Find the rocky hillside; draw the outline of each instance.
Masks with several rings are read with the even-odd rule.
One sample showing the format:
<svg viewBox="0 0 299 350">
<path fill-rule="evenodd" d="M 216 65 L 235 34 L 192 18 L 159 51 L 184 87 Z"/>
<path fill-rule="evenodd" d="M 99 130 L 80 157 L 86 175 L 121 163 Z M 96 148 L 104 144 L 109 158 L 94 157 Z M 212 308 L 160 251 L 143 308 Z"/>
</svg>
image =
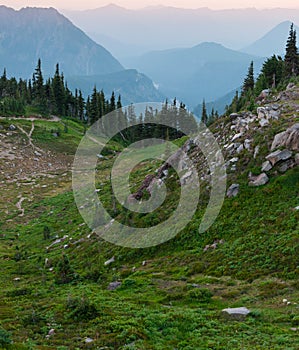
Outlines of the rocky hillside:
<svg viewBox="0 0 299 350">
<path fill-rule="evenodd" d="M 0 120 L 1 154 L 1 187 L 0 258 L 3 269 L 0 278 L 1 297 L 0 302 L 0 345 L 9 349 L 60 349 L 93 348 L 118 349 L 275 349 L 298 349 L 299 313 L 298 305 L 299 205 L 298 199 L 299 177 L 298 157 L 299 123 L 299 86 L 291 85 L 280 94 L 264 96 L 256 112 L 244 112 L 220 118 L 211 127 L 224 153 L 228 177 L 227 194 L 219 216 L 206 233 L 200 235 L 198 231 L 209 193 L 210 173 L 202 170 L 204 158 L 191 139 L 183 146 L 198 164 L 202 186 L 202 196 L 192 222 L 174 239 L 157 247 L 145 249 L 123 249 L 105 242 L 87 228 L 76 208 L 71 188 L 70 170 L 74 153 L 84 131 L 83 126 L 70 120 Z M 111 201 L 110 186 L 110 170 L 121 147 L 115 142 L 107 147 L 105 157 L 98 162 L 96 184 L 99 196 L 108 208 L 114 211 L 117 219 L 126 219 L 132 224 L 143 224 L 156 222 L 176 207 L 177 193 L 174 189 L 177 181 L 171 169 L 162 177 L 166 185 L 171 185 L 165 209 L 156 215 L 129 215 Z M 155 172 L 157 163 L 148 161 L 135 168 L 132 176 L 133 190 L 137 190 L 149 174 L 160 177 L 160 172 Z M 184 145 L 185 139 L 176 142 Z"/>
</svg>

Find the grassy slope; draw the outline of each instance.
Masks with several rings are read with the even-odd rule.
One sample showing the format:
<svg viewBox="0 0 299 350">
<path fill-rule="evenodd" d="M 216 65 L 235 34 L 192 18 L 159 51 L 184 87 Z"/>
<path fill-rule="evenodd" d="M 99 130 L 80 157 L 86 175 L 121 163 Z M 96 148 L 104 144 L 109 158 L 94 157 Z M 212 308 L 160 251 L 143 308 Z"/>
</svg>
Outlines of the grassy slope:
<svg viewBox="0 0 299 350">
<path fill-rule="evenodd" d="M 134 250 L 118 248 L 100 240 L 85 226 L 75 206 L 71 190 L 70 175 L 68 171 L 56 171 L 53 179 L 41 177 L 36 180 L 36 187 L 12 184 L 2 190 L 3 202 L 12 202 L 6 206 L 1 219 L 1 244 L 0 249 L 1 267 L 0 284 L 1 290 L 0 313 L 1 326 L 12 333 L 14 344 L 9 347 L 15 349 L 70 349 L 90 347 L 85 342 L 86 336 L 94 339 L 91 348 L 118 349 L 297 349 L 299 345 L 297 334 L 290 327 L 298 327 L 298 285 L 298 211 L 291 210 L 298 205 L 299 172 L 297 167 L 283 175 L 271 177 L 270 183 L 262 188 L 248 188 L 247 173 L 231 174 L 230 181 L 237 179 L 241 186 L 240 195 L 234 199 L 226 199 L 219 217 L 209 231 L 202 235 L 197 232 L 203 208 L 199 209 L 192 223 L 175 239 L 158 247 L 141 250 Z M 49 122 L 39 121 L 32 139 L 45 149 L 49 149 L 58 156 L 73 153 L 84 131 L 81 126 L 69 121 L 67 134 L 63 132 L 64 124 L 54 126 L 61 129 L 61 138 L 52 140 L 53 125 Z M 246 306 L 254 312 L 245 322 L 226 321 L 221 316 L 221 309 L 234 306 Z M 113 158 L 99 162 L 99 181 L 106 189 L 101 197 L 109 208 L 109 184 L 107 178 Z M 73 280 L 67 284 L 56 283 L 59 277 L 57 265 L 64 254 L 68 254 L 73 271 L 70 275 Z M 21 218 L 15 206 L 17 194 L 26 190 L 32 201 L 24 201 L 25 216 Z M 136 183 L 142 178 L 153 165 L 148 163 L 132 176 Z M 222 238 L 226 241 L 216 250 L 203 251 L 204 246 Z M 112 292 L 107 290 L 108 283 L 117 280 L 124 282 L 122 287 Z M 43 240 L 43 229 L 46 224 L 51 230 L 51 240 Z M 263 153 L 261 158 L 244 166 L 249 171 L 260 165 Z M 66 236 L 65 241 L 46 249 L 56 238 Z M 103 263 L 112 256 L 116 256 L 116 262 L 108 266 Z M 170 195 L 167 210 L 171 208 L 175 200 L 175 194 Z M 51 328 L 55 329 L 55 335 L 46 340 L 46 336 Z M 254 137 L 259 144 L 265 138 L 258 134 Z M 284 297 L 293 303 L 287 306 L 282 303 Z M 62 158 L 61 162 L 69 162 L 69 158 Z M 45 265 L 46 257 L 50 261 Z"/>
</svg>

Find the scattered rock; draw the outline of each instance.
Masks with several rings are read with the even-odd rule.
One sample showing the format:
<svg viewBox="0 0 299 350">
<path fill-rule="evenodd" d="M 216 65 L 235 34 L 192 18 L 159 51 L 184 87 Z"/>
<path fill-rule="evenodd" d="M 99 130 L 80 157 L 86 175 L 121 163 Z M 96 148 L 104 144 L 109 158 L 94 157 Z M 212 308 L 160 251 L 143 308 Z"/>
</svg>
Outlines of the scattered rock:
<svg viewBox="0 0 299 350">
<path fill-rule="evenodd" d="M 122 283 L 118 281 L 114 282 L 113 282 L 108 285 L 107 290 L 112 291 L 116 290 L 118 288 L 122 285 Z"/>
<path fill-rule="evenodd" d="M 115 258 L 113 255 L 113 257 L 105 262 L 104 265 L 107 266 L 114 262 L 115 262 Z"/>
<path fill-rule="evenodd" d="M 293 83 L 289 83 L 286 88 L 287 91 L 292 89 L 297 86 Z"/>
<path fill-rule="evenodd" d="M 17 129 L 15 125 L 11 124 L 9 127 L 10 132 L 11 131 L 15 131 Z"/>
<path fill-rule="evenodd" d="M 50 329 L 48 333 L 49 336 L 51 336 L 55 335 L 55 329 Z"/>
<path fill-rule="evenodd" d="M 244 146 L 242 143 L 237 149 L 237 153 L 239 154 L 240 153 L 244 150 Z"/>
<path fill-rule="evenodd" d="M 227 191 L 227 196 L 228 198 L 235 197 L 237 196 L 239 192 L 240 186 L 239 184 L 232 184 Z"/>
<path fill-rule="evenodd" d="M 295 151 L 299 151 L 299 123 L 296 123 L 285 131 L 276 135 L 273 141 L 271 148 L 271 150 L 273 150 L 280 147 L 284 147 L 290 150 Z"/>
<path fill-rule="evenodd" d="M 292 152 L 288 150 L 284 150 L 282 151 L 278 150 L 278 151 L 272 153 L 267 156 L 266 159 L 271 162 L 272 166 L 273 166 L 280 161 L 282 161 L 290 159 L 292 156 Z"/>
<path fill-rule="evenodd" d="M 273 168 L 270 162 L 271 161 L 267 161 L 263 163 L 262 167 L 261 171 L 262 169 L 262 172 L 267 172 L 271 170 Z"/>
<path fill-rule="evenodd" d="M 294 208 L 297 212 L 299 210 L 299 206 L 298 206 Z"/>
<path fill-rule="evenodd" d="M 299 153 L 295 155 L 295 164 L 298 165 L 299 165 Z"/>
<path fill-rule="evenodd" d="M 39 152 L 38 151 L 34 151 L 34 154 L 37 156 L 41 156 L 43 155 Z"/>
<path fill-rule="evenodd" d="M 278 171 L 281 173 L 285 173 L 288 170 L 292 168 L 294 166 L 294 162 L 292 160 L 288 160 L 284 162 L 278 167 Z"/>
<path fill-rule="evenodd" d="M 232 138 L 232 142 L 233 142 L 237 139 L 243 136 L 243 135 L 242 131 L 241 133 L 239 133 L 233 136 L 235 137 Z"/>
<path fill-rule="evenodd" d="M 241 321 L 246 319 L 246 317 L 250 314 L 250 310 L 249 310 L 245 307 L 241 307 L 237 308 L 230 308 L 224 309 L 223 308 L 222 313 L 224 317 L 229 319 Z"/>
<path fill-rule="evenodd" d="M 240 114 L 236 113 L 231 113 L 230 116 L 231 121 L 232 120 L 237 118 L 240 117 Z"/>
<path fill-rule="evenodd" d="M 260 119 L 259 123 L 261 127 L 264 127 L 269 125 L 270 123 L 268 119 L 263 118 L 261 119 Z"/>
<path fill-rule="evenodd" d="M 143 261 L 142 264 L 143 267 L 147 265 L 147 262 L 145 261 Z"/>
<path fill-rule="evenodd" d="M 248 139 L 247 138 L 244 142 L 244 146 L 246 150 L 250 150 L 251 146 L 251 143 L 252 141 Z"/>
<path fill-rule="evenodd" d="M 226 242 L 222 239 L 220 240 L 216 240 L 213 244 L 209 245 L 206 245 L 204 249 L 202 250 L 205 252 L 211 249 L 213 250 L 217 249 L 218 245 L 224 244 Z"/>
<path fill-rule="evenodd" d="M 92 343 L 94 340 L 93 339 L 88 337 L 88 338 L 85 339 L 85 343 Z"/>
<path fill-rule="evenodd" d="M 290 328 L 290 330 L 295 332 L 299 330 L 298 328 Z"/>
<path fill-rule="evenodd" d="M 269 182 L 269 178 L 268 178 L 267 174 L 263 173 L 258 176 L 255 177 L 251 177 L 251 181 L 249 182 L 249 186 L 253 186 L 255 187 L 262 186 L 268 183 Z"/>
<path fill-rule="evenodd" d="M 256 146 L 254 152 L 254 158 L 255 160 L 258 155 L 260 150 L 260 147 L 258 146 Z"/>
</svg>

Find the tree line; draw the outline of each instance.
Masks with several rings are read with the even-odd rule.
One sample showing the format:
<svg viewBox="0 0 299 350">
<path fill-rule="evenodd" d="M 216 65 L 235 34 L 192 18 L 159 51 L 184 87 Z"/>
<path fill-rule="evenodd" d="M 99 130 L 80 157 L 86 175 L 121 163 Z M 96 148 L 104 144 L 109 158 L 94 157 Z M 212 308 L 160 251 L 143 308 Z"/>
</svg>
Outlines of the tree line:
<svg viewBox="0 0 299 350">
<path fill-rule="evenodd" d="M 99 91 L 94 87 L 92 95 L 87 97 L 86 102 L 81 90 L 76 89 L 74 93 L 69 89 L 64 77 L 63 73 L 60 73 L 59 64 L 57 64 L 53 77 L 45 79 L 42 72 L 41 61 L 39 58 L 37 65 L 31 79 L 27 80 L 19 79 L 19 81 L 14 77 L 8 79 L 6 70 L 5 68 L 0 79 L 0 114 L 3 116 L 16 115 L 39 114 L 43 116 L 55 115 L 60 116 L 66 116 L 78 119 L 89 124 L 95 121 L 103 115 L 108 113 L 121 106 L 121 96 L 118 96 L 118 100 L 116 104 L 114 92 L 112 93 L 111 98 L 107 99 L 103 91 Z"/>
<path fill-rule="evenodd" d="M 137 116 L 133 105 L 131 105 L 127 108 L 122 108 L 121 95 L 116 96 L 113 91 L 110 98 L 106 98 L 103 90 L 99 91 L 94 87 L 93 91 L 85 100 L 81 90 L 76 89 L 74 93 L 69 89 L 62 72 L 61 74 L 58 63 L 53 76 L 45 80 L 42 71 L 41 59 L 38 59 L 37 65 L 31 79 L 27 80 L 19 79 L 19 82 L 13 77 L 9 79 L 5 68 L 0 80 L 0 115 L 5 116 L 17 115 L 18 116 L 34 115 L 39 114 L 43 116 L 47 116 L 54 115 L 62 117 L 69 117 L 74 118 L 90 126 L 105 115 L 116 110 L 120 117 L 118 122 L 123 124 L 116 126 L 124 131 L 116 138 L 122 142 L 131 142 L 151 137 L 175 139 L 182 137 L 184 134 L 183 130 L 192 131 L 197 130 L 197 123 L 192 115 L 186 110 L 186 106 L 181 101 L 180 103 L 175 99 L 171 104 L 166 100 L 159 110 L 147 107 L 142 114 Z M 164 122 L 171 126 L 166 127 L 160 124 Z M 108 125 L 109 129 L 115 126 Z"/>
<path fill-rule="evenodd" d="M 297 34 L 293 24 L 292 24 L 290 28 L 285 50 L 285 55 L 284 60 L 281 56 L 273 55 L 264 62 L 261 71 L 256 80 L 254 77 L 254 67 L 253 60 L 250 64 L 247 75 L 244 79 L 240 95 L 237 90 L 237 92 L 230 105 L 225 109 L 227 114 L 240 111 L 244 109 L 254 110 L 255 104 L 262 91 L 267 90 L 279 90 L 284 88 L 289 81 L 294 80 L 295 82 L 299 74 L 299 53 L 297 45 Z"/>
</svg>

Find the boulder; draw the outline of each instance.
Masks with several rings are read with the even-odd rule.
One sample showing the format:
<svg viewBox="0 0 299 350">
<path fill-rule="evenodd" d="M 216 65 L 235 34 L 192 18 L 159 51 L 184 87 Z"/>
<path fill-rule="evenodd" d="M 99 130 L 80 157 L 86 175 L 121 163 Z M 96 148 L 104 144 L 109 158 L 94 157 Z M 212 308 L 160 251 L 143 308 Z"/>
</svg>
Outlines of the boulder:
<svg viewBox="0 0 299 350">
<path fill-rule="evenodd" d="M 250 310 L 249 310 L 245 307 L 240 307 L 238 308 L 231 308 L 223 309 L 222 312 L 223 316 L 228 319 L 240 321 L 245 320 L 248 315 L 250 314 Z"/>
<path fill-rule="evenodd" d="M 107 266 L 114 262 L 115 262 L 115 258 L 113 255 L 113 257 L 105 262 L 104 265 Z"/>
<path fill-rule="evenodd" d="M 51 336 L 55 335 L 55 329 L 50 329 L 48 333 L 49 336 Z"/>
<path fill-rule="evenodd" d="M 255 160 L 258 155 L 260 150 L 260 146 L 256 146 L 254 152 L 254 158 Z"/>
<path fill-rule="evenodd" d="M 262 167 L 261 171 L 262 169 L 262 172 L 267 172 L 271 170 L 273 168 L 270 162 L 271 161 L 267 161 L 263 163 Z"/>
<path fill-rule="evenodd" d="M 249 182 L 249 186 L 253 186 L 255 187 L 262 186 L 268 183 L 269 181 L 269 180 L 268 176 L 264 173 L 263 173 L 258 176 L 254 177 L 256 176 L 251 177 L 251 181 Z"/>
<path fill-rule="evenodd" d="M 86 344 L 91 343 L 94 341 L 93 339 L 88 337 L 88 338 L 85 339 L 85 343 L 88 343 Z"/>
<path fill-rule="evenodd" d="M 284 173 L 288 170 L 292 168 L 294 165 L 294 164 L 293 160 L 290 159 L 284 162 L 279 166 L 278 170 L 280 173 Z"/>
<path fill-rule="evenodd" d="M 230 198 L 235 197 L 237 196 L 239 192 L 240 186 L 239 184 L 232 184 L 227 191 L 227 197 Z"/>
<path fill-rule="evenodd" d="M 244 146 L 242 143 L 237 149 L 237 153 L 239 154 L 240 153 L 244 150 Z"/>
<path fill-rule="evenodd" d="M 261 118 L 259 121 L 260 126 L 263 127 L 268 126 L 270 124 L 268 119 L 264 118 Z"/>
<path fill-rule="evenodd" d="M 290 159 L 292 156 L 292 152 L 288 150 L 281 150 L 283 151 L 278 150 L 278 151 L 272 153 L 267 156 L 266 159 L 271 162 L 272 166 L 273 166 L 277 163 L 281 161 L 284 161 Z"/>
<path fill-rule="evenodd" d="M 122 285 L 122 283 L 118 281 L 114 282 L 113 282 L 108 285 L 107 290 L 112 291 L 116 290 L 118 288 Z"/>
<path fill-rule="evenodd" d="M 296 123 L 285 131 L 280 133 L 275 136 L 270 150 L 274 150 L 280 147 L 283 147 L 293 151 L 299 151 L 299 123 Z"/>
<path fill-rule="evenodd" d="M 9 126 L 9 130 L 11 131 L 15 131 L 16 130 L 16 126 L 12 124 Z"/>
<path fill-rule="evenodd" d="M 251 143 L 252 141 L 248 139 L 247 138 L 244 142 L 244 146 L 246 150 L 250 150 L 251 146 Z"/>
</svg>

